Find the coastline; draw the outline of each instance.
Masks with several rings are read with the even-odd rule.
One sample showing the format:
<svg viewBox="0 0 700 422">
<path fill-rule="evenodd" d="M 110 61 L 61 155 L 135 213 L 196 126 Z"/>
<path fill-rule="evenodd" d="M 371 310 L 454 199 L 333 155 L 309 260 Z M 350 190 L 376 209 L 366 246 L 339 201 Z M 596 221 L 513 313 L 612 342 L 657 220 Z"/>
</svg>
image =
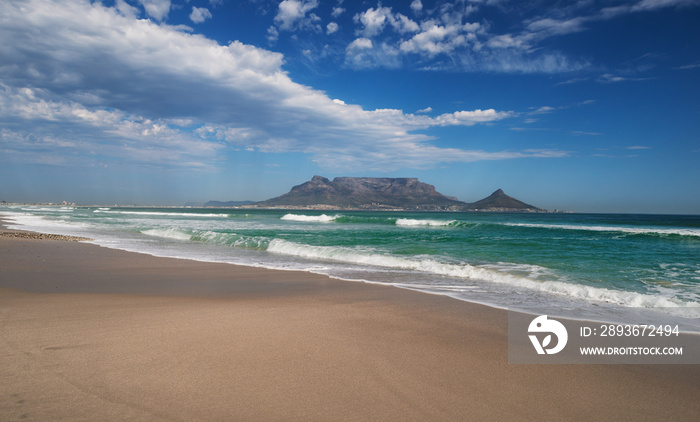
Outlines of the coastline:
<svg viewBox="0 0 700 422">
<path fill-rule="evenodd" d="M 0 415 L 3 420 L 91 419 L 108 420 L 454 420 L 474 419 L 569 420 L 693 420 L 700 410 L 700 367 L 690 365 L 508 365 L 506 311 L 444 297 L 386 286 L 342 281 L 304 272 L 270 270 L 148 256 L 76 242 L 0 237 L 0 337 L 3 382 L 0 388 Z"/>
</svg>

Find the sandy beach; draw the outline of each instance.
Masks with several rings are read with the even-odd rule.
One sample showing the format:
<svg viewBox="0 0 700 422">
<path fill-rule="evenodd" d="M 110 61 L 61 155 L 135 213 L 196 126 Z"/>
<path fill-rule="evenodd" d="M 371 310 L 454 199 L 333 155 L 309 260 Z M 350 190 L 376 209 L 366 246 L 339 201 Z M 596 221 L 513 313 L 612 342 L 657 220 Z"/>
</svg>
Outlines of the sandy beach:
<svg viewBox="0 0 700 422">
<path fill-rule="evenodd" d="M 254 421 L 421 420 L 616 420 L 695 420 L 700 412 L 700 366 L 693 365 L 509 365 L 507 357 L 507 312 L 444 297 L 383 286 L 335 280 L 319 275 L 152 257 L 63 240 L 0 237 L 0 420 L 109 420 L 186 421 L 245 420 Z"/>
</svg>

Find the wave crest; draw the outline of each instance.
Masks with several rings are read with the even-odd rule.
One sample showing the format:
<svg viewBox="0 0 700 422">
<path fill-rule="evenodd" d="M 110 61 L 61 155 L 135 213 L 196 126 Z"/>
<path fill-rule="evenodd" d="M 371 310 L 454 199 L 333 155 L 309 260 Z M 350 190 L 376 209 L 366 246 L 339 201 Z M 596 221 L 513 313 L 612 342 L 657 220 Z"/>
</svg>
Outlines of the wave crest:
<svg viewBox="0 0 700 422">
<path fill-rule="evenodd" d="M 153 229 L 141 231 L 141 233 L 151 236 L 179 240 L 191 240 L 192 236 L 186 232 L 171 228 L 165 229 Z"/>
<path fill-rule="evenodd" d="M 425 220 L 402 218 L 396 219 L 396 225 L 399 226 L 451 226 L 456 224 L 456 220 Z"/>
<path fill-rule="evenodd" d="M 323 223 L 336 221 L 335 220 L 340 217 L 340 215 L 330 216 L 324 214 L 316 216 L 316 215 L 291 214 L 290 214 L 287 214 L 283 216 L 282 215 L 281 220 L 293 221 L 308 222 L 323 222 Z"/>
<path fill-rule="evenodd" d="M 545 229 L 564 230 L 594 231 L 597 232 L 620 232 L 635 235 L 641 234 L 654 235 L 674 235 L 683 236 L 700 237 L 700 229 L 688 228 L 678 228 L 668 229 L 662 228 L 640 227 L 610 226 L 573 225 L 553 224 L 521 223 L 502 223 L 503 225 L 515 227 L 541 228 Z"/>
<path fill-rule="evenodd" d="M 275 238 L 270 243 L 267 250 L 271 252 L 311 259 L 321 259 L 351 264 L 368 265 L 379 267 L 423 272 L 451 277 L 478 280 L 509 285 L 515 287 L 574 298 L 615 304 L 627 307 L 641 307 L 650 308 L 669 307 L 674 308 L 681 307 L 698 308 L 700 304 L 696 302 L 645 294 L 570 283 L 553 280 L 537 280 L 537 271 L 530 271 L 532 278 L 521 275 L 510 274 L 506 271 L 460 263 L 448 263 L 430 259 L 412 259 L 341 247 L 305 245 Z"/>
</svg>

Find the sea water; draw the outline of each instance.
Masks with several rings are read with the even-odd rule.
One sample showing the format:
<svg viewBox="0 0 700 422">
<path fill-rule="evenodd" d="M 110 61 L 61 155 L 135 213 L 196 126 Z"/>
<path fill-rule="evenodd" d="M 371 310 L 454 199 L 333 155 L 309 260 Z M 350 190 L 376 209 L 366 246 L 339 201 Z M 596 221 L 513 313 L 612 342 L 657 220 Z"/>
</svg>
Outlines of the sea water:
<svg viewBox="0 0 700 422">
<path fill-rule="evenodd" d="M 639 312 L 656 313 L 672 321 L 681 318 L 700 332 L 700 216 L 568 214 L 538 213 L 458 213 L 272 210 L 233 209 L 0 206 L 0 213 L 11 220 L 11 228 L 93 238 L 96 245 L 153 255 L 324 274 L 338 279 L 387 284 L 502 308 L 605 321 L 623 321 Z"/>
</svg>

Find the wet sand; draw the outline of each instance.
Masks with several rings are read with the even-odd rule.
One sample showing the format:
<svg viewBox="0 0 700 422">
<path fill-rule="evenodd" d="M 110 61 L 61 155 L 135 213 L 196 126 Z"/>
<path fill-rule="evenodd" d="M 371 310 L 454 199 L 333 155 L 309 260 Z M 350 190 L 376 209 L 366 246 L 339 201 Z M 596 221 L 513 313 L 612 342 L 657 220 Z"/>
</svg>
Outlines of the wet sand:
<svg viewBox="0 0 700 422">
<path fill-rule="evenodd" d="M 507 357 L 507 314 L 503 311 L 452 299 L 385 286 L 341 281 L 307 273 L 280 271 L 154 257 L 107 249 L 85 243 L 0 236 L 0 420 L 162 420 L 166 421 L 223 420 L 335 420 L 537 420 L 695 420 L 700 412 L 700 365 L 509 365 Z"/>
</svg>

